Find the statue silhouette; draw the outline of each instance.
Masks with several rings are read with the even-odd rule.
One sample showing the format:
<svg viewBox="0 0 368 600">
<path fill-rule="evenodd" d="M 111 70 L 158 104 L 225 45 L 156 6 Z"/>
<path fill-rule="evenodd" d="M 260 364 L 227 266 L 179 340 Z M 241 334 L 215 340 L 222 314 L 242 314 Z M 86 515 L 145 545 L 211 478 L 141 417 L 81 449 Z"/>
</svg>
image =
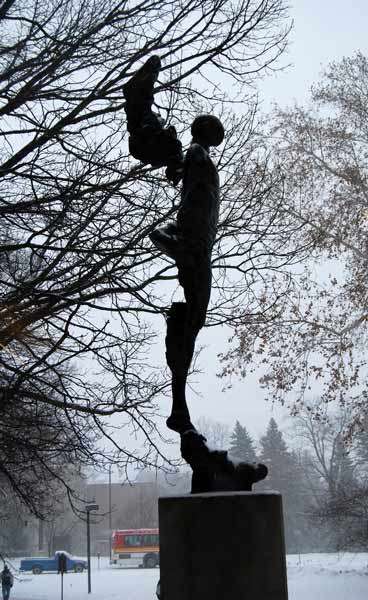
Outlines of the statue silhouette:
<svg viewBox="0 0 368 600">
<path fill-rule="evenodd" d="M 218 225 L 220 196 L 218 171 L 209 154 L 209 149 L 222 143 L 225 134 L 221 121 L 215 116 L 206 114 L 196 117 L 191 126 L 192 140 L 184 159 L 181 145 L 174 127 L 170 126 L 166 128 L 160 116 L 152 111 L 154 85 L 157 80 L 161 65 L 159 57 L 153 55 L 123 88 L 126 101 L 130 153 L 143 163 L 158 167 L 166 166 L 166 176 L 175 185 L 183 178 L 180 204 L 176 220 L 154 230 L 150 235 L 150 239 L 159 250 L 175 261 L 178 271 L 178 280 L 183 289 L 185 302 L 174 302 L 169 309 L 167 318 L 166 359 L 172 374 L 172 411 L 167 420 L 167 426 L 181 435 L 181 452 L 183 457 L 193 469 L 192 492 L 228 490 L 251 490 L 252 484 L 266 476 L 267 468 L 263 465 L 242 463 L 238 464 L 229 459 L 226 451 L 211 450 L 206 443 L 206 439 L 195 428 L 191 421 L 186 398 L 186 383 L 198 333 L 205 323 L 212 283 L 211 258 Z"/>
</svg>

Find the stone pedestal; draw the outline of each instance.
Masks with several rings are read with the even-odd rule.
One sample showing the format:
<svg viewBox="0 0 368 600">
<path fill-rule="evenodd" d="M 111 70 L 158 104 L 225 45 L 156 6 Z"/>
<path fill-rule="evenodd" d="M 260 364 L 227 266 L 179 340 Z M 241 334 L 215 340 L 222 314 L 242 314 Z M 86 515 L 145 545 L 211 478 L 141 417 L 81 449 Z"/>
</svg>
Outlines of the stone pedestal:
<svg viewBox="0 0 368 600">
<path fill-rule="evenodd" d="M 159 503 L 161 600 L 287 600 L 287 584 L 281 495 L 275 492 L 258 493 L 250 492 L 221 492 L 170 497 L 160 497 Z"/>
</svg>

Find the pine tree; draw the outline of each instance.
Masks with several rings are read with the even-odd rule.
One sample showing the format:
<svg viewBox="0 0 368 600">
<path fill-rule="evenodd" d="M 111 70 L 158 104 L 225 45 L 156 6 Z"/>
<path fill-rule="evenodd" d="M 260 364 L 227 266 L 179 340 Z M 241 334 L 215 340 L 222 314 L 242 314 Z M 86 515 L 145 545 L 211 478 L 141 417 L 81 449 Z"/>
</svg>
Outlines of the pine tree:
<svg viewBox="0 0 368 600">
<path fill-rule="evenodd" d="M 275 420 L 271 417 L 266 433 L 260 440 L 261 452 L 259 460 L 266 465 L 269 471 L 267 478 L 256 485 L 258 489 L 279 491 L 282 495 L 285 524 L 285 538 L 288 552 L 300 552 L 306 531 L 306 524 L 303 514 L 304 510 L 305 480 L 300 462 L 295 452 L 289 452 L 282 433 L 279 429 Z"/>
<path fill-rule="evenodd" d="M 275 419 L 271 418 L 265 435 L 260 440 L 261 451 L 260 458 L 260 462 L 265 463 L 269 470 L 269 474 L 265 483 L 268 488 L 278 489 L 282 489 L 286 487 L 286 481 L 289 479 L 288 472 L 290 465 L 290 455 L 283 437 L 282 433 L 279 429 Z"/>
<path fill-rule="evenodd" d="M 257 462 L 257 459 L 255 449 L 255 445 L 253 441 L 246 428 L 242 426 L 238 420 L 237 420 L 233 431 L 231 435 L 230 440 L 229 454 L 236 459 L 242 461 L 248 462 L 250 463 Z"/>
</svg>

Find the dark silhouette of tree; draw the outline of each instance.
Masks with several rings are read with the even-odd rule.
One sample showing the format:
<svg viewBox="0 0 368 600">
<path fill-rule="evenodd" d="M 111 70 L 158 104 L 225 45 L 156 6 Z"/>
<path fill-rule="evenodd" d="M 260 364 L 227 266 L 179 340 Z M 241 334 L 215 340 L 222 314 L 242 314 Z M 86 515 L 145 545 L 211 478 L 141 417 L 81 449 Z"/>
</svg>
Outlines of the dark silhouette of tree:
<svg viewBox="0 0 368 600">
<path fill-rule="evenodd" d="M 231 456 L 239 460 L 252 463 L 257 461 L 254 442 L 247 430 L 246 427 L 242 426 L 238 420 L 237 420 L 235 424 L 234 429 L 230 437 L 230 441 L 229 452 Z"/>
<path fill-rule="evenodd" d="M 11 472 L 0 462 L 0 471 L 16 494 L 29 499 L 34 511 L 41 472 L 57 479 L 60 473 L 57 459 L 105 464 L 114 460 L 122 470 L 137 460 L 150 466 L 166 461 L 157 444 L 157 403 L 169 390 L 167 375 L 151 355 L 157 327 L 161 326 L 172 292 L 168 284 L 177 280 L 173 262 L 159 254 L 149 241 L 149 233 L 176 214 L 180 193 L 165 180 L 163 171 L 133 162 L 128 152 L 122 86 L 148 57 L 158 53 L 164 65 L 155 92 L 155 103 L 165 120 L 175 126 L 186 145 L 192 118 L 202 112 L 216 112 L 225 124 L 226 141 L 215 156 L 222 179 L 222 203 L 218 236 L 213 255 L 214 292 L 207 324 L 225 323 L 240 311 L 257 312 L 263 309 L 252 290 L 258 286 L 266 267 L 275 271 L 292 258 L 276 238 L 287 234 L 281 212 L 282 194 L 280 179 L 269 171 L 267 154 L 260 142 L 255 107 L 248 87 L 263 70 L 271 68 L 285 46 L 288 29 L 284 0 L 190 0 L 185 3 L 167 0 L 128 3 L 115 0 L 101 3 L 94 0 L 31 1 L 0 0 L 0 315 L 0 398 L 4 432 L 0 443 L 7 444 L 6 426 L 12 420 L 10 446 L 17 450 L 16 437 L 19 430 L 19 452 L 13 452 Z M 136 447 L 129 445 L 129 436 L 114 436 L 114 428 L 131 427 L 137 436 Z M 246 110 L 237 117 L 232 110 L 232 104 L 241 100 Z M 23 473 L 19 458 L 34 466 L 35 472 Z M 28 436 L 28 431 L 36 431 L 39 424 L 40 435 Z M 95 436 L 106 439 L 93 447 Z M 26 415 L 30 420 L 22 435 Z"/>
<path fill-rule="evenodd" d="M 72 500 L 77 511 L 78 507 L 77 500 L 83 498 L 74 484 L 77 477 L 72 480 L 70 476 L 71 470 L 77 475 L 90 466 L 92 452 L 99 452 L 96 448 L 99 438 L 90 419 L 86 419 L 85 415 L 76 415 L 71 419 L 67 413 L 50 404 L 37 401 L 33 402 L 7 398 L 2 402 L 0 421 L 0 445 L 1 449 L 0 466 L 3 493 L 2 506 L 5 515 L 13 510 L 14 500 L 13 496 L 14 492 L 29 511 L 40 517 L 53 514 L 58 510 L 58 504 L 66 499 Z"/>
</svg>

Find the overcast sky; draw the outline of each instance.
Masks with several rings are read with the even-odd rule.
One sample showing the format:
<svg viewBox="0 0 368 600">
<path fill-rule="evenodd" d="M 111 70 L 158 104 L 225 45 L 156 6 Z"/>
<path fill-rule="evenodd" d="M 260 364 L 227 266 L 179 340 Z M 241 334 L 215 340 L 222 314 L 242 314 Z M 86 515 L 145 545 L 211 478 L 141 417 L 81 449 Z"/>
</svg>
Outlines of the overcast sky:
<svg viewBox="0 0 368 600">
<path fill-rule="evenodd" d="M 294 22 L 294 27 L 291 33 L 288 54 L 281 59 L 282 64 L 291 64 L 288 68 L 262 81 L 259 87 L 263 110 L 268 110 L 275 101 L 282 106 L 291 105 L 295 102 L 304 103 L 308 101 L 310 85 L 318 79 L 320 73 L 329 62 L 351 55 L 358 50 L 368 55 L 368 38 L 367 34 L 368 14 L 368 0 L 351 0 L 347 3 L 340 0 L 297 0 L 292 3 L 290 11 Z M 221 391 L 224 381 L 214 376 L 220 369 L 216 354 L 224 350 L 228 334 L 224 328 L 201 331 L 197 344 L 206 344 L 207 348 L 200 362 L 204 372 L 196 378 L 201 397 L 195 397 L 188 389 L 188 399 L 192 416 L 194 420 L 204 415 L 226 423 L 232 428 L 237 418 L 245 426 L 256 439 L 263 434 L 271 415 L 275 417 L 282 427 L 286 425 L 284 421 L 288 413 L 285 409 L 267 404 L 255 376 L 241 381 L 234 381 L 234 387 L 225 393 Z"/>
<path fill-rule="evenodd" d="M 311 84 L 318 79 L 320 73 L 329 62 L 339 60 L 344 56 L 348 56 L 360 49 L 365 55 L 368 50 L 367 25 L 368 15 L 368 2 L 364 0 L 293 0 L 290 7 L 290 14 L 294 22 L 294 28 L 290 35 L 288 52 L 281 63 L 291 63 L 290 67 L 273 77 L 268 77 L 260 86 L 264 103 L 267 107 L 272 100 L 282 105 L 291 105 L 295 99 L 299 102 L 303 102 L 308 96 L 308 92 Z"/>
</svg>

